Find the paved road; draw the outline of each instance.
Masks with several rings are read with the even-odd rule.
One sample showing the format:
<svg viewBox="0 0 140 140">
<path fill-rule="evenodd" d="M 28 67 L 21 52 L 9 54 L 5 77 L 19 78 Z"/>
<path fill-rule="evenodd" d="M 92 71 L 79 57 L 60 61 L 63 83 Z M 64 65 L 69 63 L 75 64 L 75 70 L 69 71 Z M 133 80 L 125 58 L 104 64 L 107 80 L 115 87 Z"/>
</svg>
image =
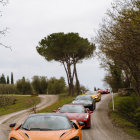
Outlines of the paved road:
<svg viewBox="0 0 140 140">
<path fill-rule="evenodd" d="M 13 113 L 6 115 L 0 117 L 0 140 L 6 140 L 8 139 L 8 135 L 10 131 L 9 126 L 8 128 L 9 124 L 16 122 L 18 126 L 18 124 L 20 124 L 31 114 L 30 109 L 25 109 L 27 110 L 24 110 Z M 40 95 L 39 98 L 40 96 L 41 100 L 40 104 L 37 105 L 37 110 L 40 110 L 52 104 L 57 101 L 58 97 L 59 96 L 53 95 Z"/>
<path fill-rule="evenodd" d="M 135 140 L 135 139 L 129 136 L 125 133 L 119 128 L 114 127 L 111 122 L 111 121 L 108 116 L 108 104 L 111 99 L 111 94 L 106 94 L 108 95 L 102 95 L 102 100 L 99 102 L 97 102 L 96 110 L 93 113 L 91 118 L 92 124 L 91 129 L 86 129 L 82 130 L 82 132 L 83 140 Z"/>
</svg>

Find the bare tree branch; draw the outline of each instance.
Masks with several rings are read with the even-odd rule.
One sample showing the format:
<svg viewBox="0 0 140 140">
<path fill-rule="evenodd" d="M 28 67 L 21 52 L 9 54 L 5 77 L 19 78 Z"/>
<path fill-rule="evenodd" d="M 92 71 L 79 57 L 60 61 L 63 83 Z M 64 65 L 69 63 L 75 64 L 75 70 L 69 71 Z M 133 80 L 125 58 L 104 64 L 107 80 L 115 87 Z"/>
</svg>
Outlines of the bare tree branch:
<svg viewBox="0 0 140 140">
<path fill-rule="evenodd" d="M 0 0 L 0 2 L 2 5 L 6 5 L 8 2 L 8 0 Z"/>
<path fill-rule="evenodd" d="M 0 43 L 0 46 L 2 46 L 6 48 L 9 48 L 12 52 L 12 48 L 9 46 L 3 45 L 5 44 Z"/>
</svg>

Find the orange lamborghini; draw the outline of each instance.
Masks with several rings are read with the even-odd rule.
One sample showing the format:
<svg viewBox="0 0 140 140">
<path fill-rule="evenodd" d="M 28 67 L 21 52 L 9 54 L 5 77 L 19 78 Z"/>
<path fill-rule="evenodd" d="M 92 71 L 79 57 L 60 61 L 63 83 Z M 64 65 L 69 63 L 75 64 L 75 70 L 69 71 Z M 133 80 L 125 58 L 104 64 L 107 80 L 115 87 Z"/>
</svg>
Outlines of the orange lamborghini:
<svg viewBox="0 0 140 140">
<path fill-rule="evenodd" d="M 81 128 L 83 127 L 84 123 L 82 122 L 77 123 L 77 121 L 70 121 L 64 114 L 50 113 L 40 113 L 38 114 L 34 114 L 28 117 L 25 121 L 25 122 L 15 129 L 14 128 L 16 124 L 17 123 L 10 124 L 11 131 L 9 135 L 9 140 L 81 140 Z"/>
</svg>

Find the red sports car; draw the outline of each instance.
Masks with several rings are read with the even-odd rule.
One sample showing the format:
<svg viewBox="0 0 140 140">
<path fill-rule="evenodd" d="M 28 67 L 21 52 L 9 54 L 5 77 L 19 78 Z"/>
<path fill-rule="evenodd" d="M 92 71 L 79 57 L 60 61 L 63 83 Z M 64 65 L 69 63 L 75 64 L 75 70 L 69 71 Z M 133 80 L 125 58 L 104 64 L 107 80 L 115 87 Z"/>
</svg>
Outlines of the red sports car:
<svg viewBox="0 0 140 140">
<path fill-rule="evenodd" d="M 61 113 L 62 113 L 66 115 L 70 120 L 75 120 L 79 122 L 84 122 L 85 124 L 85 128 L 90 128 L 91 126 L 91 113 L 94 111 L 90 111 L 88 108 L 84 108 L 84 106 L 82 105 L 68 104 L 63 105 L 61 108 L 57 109 L 59 110 L 55 110 L 52 112 Z"/>
<path fill-rule="evenodd" d="M 106 94 L 110 93 L 109 89 L 104 89 L 106 90 L 98 90 L 96 91 L 102 94 Z"/>
</svg>

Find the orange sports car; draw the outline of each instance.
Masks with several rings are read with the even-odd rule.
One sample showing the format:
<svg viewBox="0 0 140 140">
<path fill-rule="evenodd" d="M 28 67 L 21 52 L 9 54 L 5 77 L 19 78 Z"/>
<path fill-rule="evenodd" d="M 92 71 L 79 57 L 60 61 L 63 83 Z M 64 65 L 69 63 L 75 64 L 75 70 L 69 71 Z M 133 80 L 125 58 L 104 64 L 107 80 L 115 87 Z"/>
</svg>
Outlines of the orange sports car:
<svg viewBox="0 0 140 140">
<path fill-rule="evenodd" d="M 70 121 L 64 114 L 50 113 L 41 113 L 37 114 L 34 114 L 28 117 L 25 121 L 25 122 L 15 129 L 14 128 L 16 124 L 17 123 L 10 124 L 10 127 L 12 130 L 9 135 L 9 140 L 81 140 L 81 128 L 83 127 L 84 123 L 82 122 L 77 123 L 77 121 Z"/>
</svg>

